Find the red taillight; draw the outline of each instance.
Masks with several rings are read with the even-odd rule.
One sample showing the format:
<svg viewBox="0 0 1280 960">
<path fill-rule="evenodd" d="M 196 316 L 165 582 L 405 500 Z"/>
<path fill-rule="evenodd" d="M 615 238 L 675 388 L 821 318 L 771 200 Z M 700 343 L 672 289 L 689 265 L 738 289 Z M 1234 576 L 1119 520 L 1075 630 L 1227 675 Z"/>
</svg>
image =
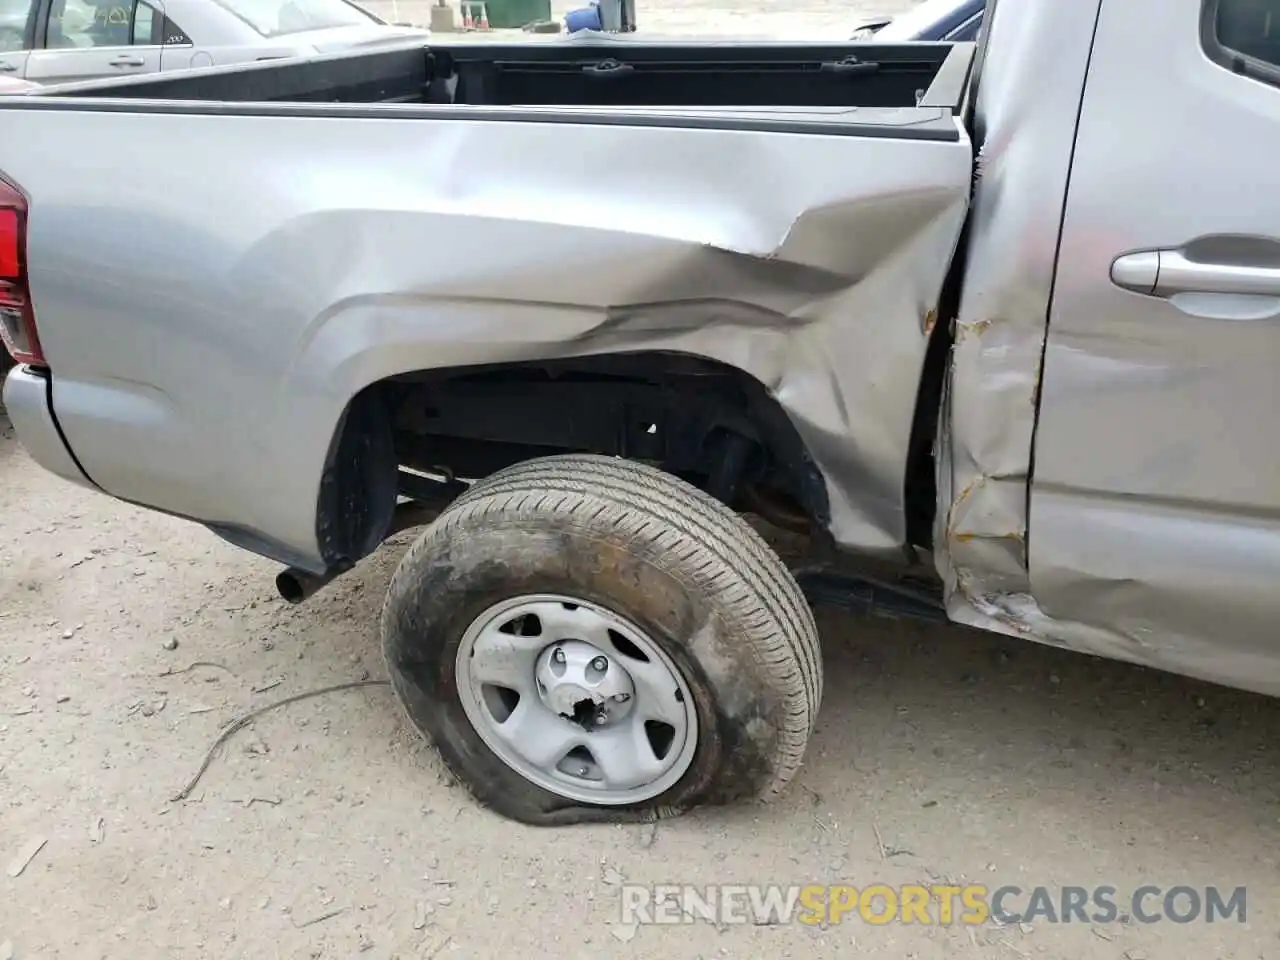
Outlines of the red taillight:
<svg viewBox="0 0 1280 960">
<path fill-rule="evenodd" d="M 0 338 L 11 355 L 17 362 L 43 366 L 45 362 L 36 329 L 30 294 L 25 256 L 27 212 L 26 197 L 15 187 L 0 177 Z"/>
</svg>

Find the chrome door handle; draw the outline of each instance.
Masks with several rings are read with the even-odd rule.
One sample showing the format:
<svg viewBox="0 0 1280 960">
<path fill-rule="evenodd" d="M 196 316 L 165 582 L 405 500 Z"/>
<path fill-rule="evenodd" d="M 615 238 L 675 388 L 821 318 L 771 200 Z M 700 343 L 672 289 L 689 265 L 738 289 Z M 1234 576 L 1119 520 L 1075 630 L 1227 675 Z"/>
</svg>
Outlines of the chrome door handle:
<svg viewBox="0 0 1280 960">
<path fill-rule="evenodd" d="M 18 68 L 14 65 L 6 61 L 0 61 L 0 72 L 17 72 Z"/>
<path fill-rule="evenodd" d="M 1185 293 L 1280 296 L 1280 267 L 1267 267 L 1234 263 L 1206 262 L 1189 259 L 1181 249 L 1163 249 L 1131 253 L 1120 256 L 1111 265 L 1111 279 L 1116 285 L 1134 292 L 1155 297 L 1168 298 Z"/>
<path fill-rule="evenodd" d="M 139 67 L 145 65 L 145 60 L 141 58 L 132 56 L 121 56 L 107 62 L 114 67 L 125 67 L 130 66 Z"/>
</svg>

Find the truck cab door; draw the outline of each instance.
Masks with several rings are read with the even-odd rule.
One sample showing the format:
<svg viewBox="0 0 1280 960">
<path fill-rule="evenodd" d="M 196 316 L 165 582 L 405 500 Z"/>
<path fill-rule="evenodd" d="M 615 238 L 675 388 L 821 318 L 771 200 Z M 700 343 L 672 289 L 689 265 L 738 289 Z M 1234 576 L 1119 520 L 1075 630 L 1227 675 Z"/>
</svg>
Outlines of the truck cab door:
<svg viewBox="0 0 1280 960">
<path fill-rule="evenodd" d="M 1280 154 L 1280 8 L 1274 0 L 1103 0 L 1079 119 L 1045 347 L 1030 499 L 1028 555 L 1033 596 L 1048 617 L 1093 631 L 1105 653 L 1280 694 L 1280 644 L 1274 628 L 1280 607 L 1280 215 L 1274 160 Z"/>
<path fill-rule="evenodd" d="M 162 46 L 154 38 L 155 25 L 165 19 L 162 0 L 53 0 L 27 67 L 27 78 L 41 83 L 55 83 L 157 72 L 160 68 Z"/>
</svg>

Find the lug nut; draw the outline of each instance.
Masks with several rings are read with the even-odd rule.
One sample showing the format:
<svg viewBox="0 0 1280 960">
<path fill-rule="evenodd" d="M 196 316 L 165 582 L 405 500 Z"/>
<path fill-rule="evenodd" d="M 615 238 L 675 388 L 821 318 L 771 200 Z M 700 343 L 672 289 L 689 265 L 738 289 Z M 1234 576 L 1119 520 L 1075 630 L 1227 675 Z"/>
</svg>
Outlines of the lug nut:
<svg viewBox="0 0 1280 960">
<path fill-rule="evenodd" d="M 605 725 L 608 721 L 608 715 L 603 710 L 596 714 L 595 721 L 596 725 Z"/>
<path fill-rule="evenodd" d="M 589 767 L 585 766 L 580 767 L 578 772 L 580 777 L 586 777 L 589 773 Z"/>
<path fill-rule="evenodd" d="M 564 663 L 566 659 L 566 656 L 562 648 L 556 648 L 553 653 L 553 660 L 558 663 Z"/>
<path fill-rule="evenodd" d="M 621 703 L 626 703 L 631 699 L 631 695 L 625 692 L 621 692 L 615 695 L 611 698 L 616 702 Z"/>
<path fill-rule="evenodd" d="M 598 656 L 592 660 L 591 665 L 595 670 L 603 672 L 607 670 L 608 666 L 608 662 L 606 658 L 602 656 Z"/>
</svg>

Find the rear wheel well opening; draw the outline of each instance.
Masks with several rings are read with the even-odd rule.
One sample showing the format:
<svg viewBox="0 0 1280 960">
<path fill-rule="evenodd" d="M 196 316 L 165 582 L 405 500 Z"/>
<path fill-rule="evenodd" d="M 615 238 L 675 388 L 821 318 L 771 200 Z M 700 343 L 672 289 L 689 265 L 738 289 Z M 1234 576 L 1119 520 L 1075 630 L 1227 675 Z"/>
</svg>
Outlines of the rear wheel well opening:
<svg viewBox="0 0 1280 960">
<path fill-rule="evenodd" d="M 387 394 L 376 384 L 356 394 L 345 409 L 332 438 L 321 477 L 316 516 L 316 539 L 326 570 L 343 571 L 377 548 L 390 530 L 398 498 L 397 464 Z"/>
<path fill-rule="evenodd" d="M 565 453 L 596 453 L 647 462 L 696 485 L 735 509 L 755 513 L 785 529 L 825 536 L 830 514 L 823 477 L 784 410 L 760 382 L 737 368 L 684 354 L 648 352 L 642 353 L 453 368 L 408 373 L 372 384 L 352 400 L 331 445 L 321 489 L 316 531 L 327 563 L 351 563 L 373 550 L 397 525 L 397 496 L 446 502 L 469 483 L 524 460 Z"/>
</svg>

